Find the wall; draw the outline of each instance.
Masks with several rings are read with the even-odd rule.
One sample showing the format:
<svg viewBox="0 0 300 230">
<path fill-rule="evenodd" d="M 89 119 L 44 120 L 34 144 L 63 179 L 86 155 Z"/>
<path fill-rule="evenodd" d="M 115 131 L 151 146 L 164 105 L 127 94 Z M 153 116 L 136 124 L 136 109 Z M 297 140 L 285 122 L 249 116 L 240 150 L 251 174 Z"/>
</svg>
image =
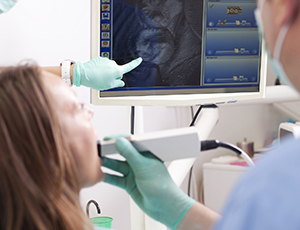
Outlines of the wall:
<svg viewBox="0 0 300 230">
<path fill-rule="evenodd" d="M 90 56 L 90 2 L 86 0 L 20 0 L 10 12 L 0 15 L 0 66 L 9 65 L 14 65 L 25 59 L 34 59 L 39 65 L 46 66 L 57 65 L 64 59 L 69 58 L 83 62 L 89 60 Z M 226 106 L 220 107 L 220 121 L 210 137 L 235 143 L 245 137 L 255 142 L 257 148 L 263 147 L 276 132 L 279 122 L 286 118 L 277 113 L 271 105 L 249 106 Z M 99 202 L 104 215 L 108 215 L 114 217 L 113 228 L 121 230 L 130 230 L 129 196 L 123 190 L 103 183 L 100 183 L 81 192 L 81 202 L 84 209 L 88 199 L 94 199 Z M 144 107 L 145 131 L 152 131 L 187 126 L 191 120 L 191 108 L 160 107 Z M 112 133 L 128 133 L 128 107 L 120 107 L 100 106 L 95 108 L 95 115 L 92 121 L 98 132 L 99 138 Z M 201 164 L 216 155 L 224 154 L 224 151 L 214 151 L 201 155 L 194 170 L 195 175 L 201 175 Z M 84 87 L 74 88 L 82 102 L 89 103 L 89 89 Z M 95 209 L 91 208 L 91 216 L 96 215 Z"/>
</svg>

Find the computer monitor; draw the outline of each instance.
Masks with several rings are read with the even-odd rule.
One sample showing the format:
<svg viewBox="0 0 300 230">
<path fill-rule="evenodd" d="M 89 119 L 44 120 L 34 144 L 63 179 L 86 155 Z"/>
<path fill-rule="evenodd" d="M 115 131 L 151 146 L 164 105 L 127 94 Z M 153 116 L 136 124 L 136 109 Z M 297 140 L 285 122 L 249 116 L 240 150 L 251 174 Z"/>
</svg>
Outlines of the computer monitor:
<svg viewBox="0 0 300 230">
<path fill-rule="evenodd" d="M 119 65 L 124 64 L 138 57 L 144 58 L 142 64 L 132 71 L 124 75 L 125 87 L 103 91 L 92 90 L 92 103 L 105 105 L 153 105 L 182 106 L 212 103 L 230 103 L 242 100 L 250 100 L 264 97 L 266 70 L 266 58 L 254 15 L 257 0 L 92 0 L 92 57 L 101 56 L 115 60 Z"/>
</svg>

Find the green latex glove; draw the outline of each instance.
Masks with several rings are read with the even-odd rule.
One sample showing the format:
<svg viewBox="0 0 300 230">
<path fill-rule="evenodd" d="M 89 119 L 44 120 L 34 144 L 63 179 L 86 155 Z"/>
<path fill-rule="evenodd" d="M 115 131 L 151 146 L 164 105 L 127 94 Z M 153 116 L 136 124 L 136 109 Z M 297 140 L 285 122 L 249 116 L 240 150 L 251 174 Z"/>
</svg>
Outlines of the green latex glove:
<svg viewBox="0 0 300 230">
<path fill-rule="evenodd" d="M 98 56 L 85 63 L 77 62 L 74 67 L 73 74 L 73 81 L 74 85 L 78 86 L 82 85 L 98 90 L 105 90 L 117 87 L 122 87 L 126 84 L 121 80 L 125 73 L 129 72 L 138 66 L 142 62 L 142 58 L 138 58 L 124 65 L 119 65 L 114 61 L 107 58 L 102 57 Z"/>
<path fill-rule="evenodd" d="M 133 135 L 129 133 L 117 133 L 119 134 L 115 134 L 109 135 L 104 137 L 104 140 L 108 140 L 115 139 L 122 137 L 129 137 Z"/>
<path fill-rule="evenodd" d="M 171 229 L 176 229 L 179 223 L 195 201 L 184 193 L 172 180 L 164 164 L 149 152 L 141 154 L 135 149 L 129 141 L 122 137 L 117 139 L 116 146 L 120 154 L 126 158 L 126 161 L 120 161 L 107 158 L 103 158 L 102 165 L 124 175 L 123 178 L 115 175 L 105 174 L 105 182 L 122 188 L 126 190 L 141 209 L 151 217 L 164 224 Z"/>
</svg>

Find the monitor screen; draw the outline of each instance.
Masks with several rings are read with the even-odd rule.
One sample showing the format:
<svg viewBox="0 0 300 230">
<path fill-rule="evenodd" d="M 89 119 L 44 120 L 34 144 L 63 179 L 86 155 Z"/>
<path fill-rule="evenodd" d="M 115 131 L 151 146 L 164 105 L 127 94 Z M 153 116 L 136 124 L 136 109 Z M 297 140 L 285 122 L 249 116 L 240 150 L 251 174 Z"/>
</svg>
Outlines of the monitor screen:
<svg viewBox="0 0 300 230">
<path fill-rule="evenodd" d="M 138 57 L 143 57 L 143 62 L 136 69 L 124 75 L 123 79 L 125 83 L 125 87 L 102 91 L 93 91 L 92 104 L 103 104 L 156 105 L 190 105 L 194 104 L 234 102 L 240 99 L 251 99 L 258 98 L 263 96 L 265 72 L 265 61 L 262 52 L 262 45 L 254 15 L 257 0 L 92 0 L 92 56 L 103 56 L 114 60 L 120 65 L 127 63 Z"/>
</svg>

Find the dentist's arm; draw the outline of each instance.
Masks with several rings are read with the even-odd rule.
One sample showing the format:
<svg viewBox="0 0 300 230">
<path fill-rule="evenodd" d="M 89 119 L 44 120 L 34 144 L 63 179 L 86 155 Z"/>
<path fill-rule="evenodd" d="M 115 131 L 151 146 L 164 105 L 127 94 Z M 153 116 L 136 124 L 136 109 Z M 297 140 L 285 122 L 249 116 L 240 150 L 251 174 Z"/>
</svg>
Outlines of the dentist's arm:
<svg viewBox="0 0 300 230">
<path fill-rule="evenodd" d="M 49 66 L 45 67 L 41 67 L 42 69 L 46 71 L 54 74 L 59 76 L 60 78 L 61 76 L 61 67 L 59 66 Z M 71 79 L 72 84 L 73 82 L 73 69 L 74 65 L 71 65 L 70 71 Z M 0 72 L 6 68 L 8 67 L 6 66 L 0 66 Z"/>
<path fill-rule="evenodd" d="M 142 58 L 138 58 L 128 63 L 123 65 L 119 65 L 113 60 L 106 58 L 98 56 L 84 63 L 79 62 L 71 65 L 70 70 L 71 83 L 77 86 L 81 86 L 82 85 L 93 89 L 100 90 L 105 90 L 118 87 L 122 87 L 126 84 L 122 80 L 124 74 L 129 72 L 138 66 L 142 62 Z M 50 72 L 59 76 L 61 76 L 61 66 L 51 66 L 49 67 L 42 67 L 43 70 Z M 0 67 L 0 71 L 4 69 L 6 67 Z"/>
<path fill-rule="evenodd" d="M 47 66 L 45 67 L 41 67 L 42 69 L 46 71 L 54 74 L 59 76 L 60 78 L 61 76 L 61 66 Z M 70 67 L 70 74 L 71 82 L 73 85 L 73 71 L 74 65 L 73 63 Z"/>
<path fill-rule="evenodd" d="M 78 62 L 75 65 L 73 71 L 73 84 L 77 86 L 83 85 L 97 90 L 105 90 L 118 87 L 122 87 L 126 84 L 121 80 L 123 78 L 123 74 L 127 73 L 131 71 L 138 66 L 142 62 L 142 58 L 138 58 L 128 63 L 123 65 L 119 65 L 113 60 L 106 58 L 98 56 L 89 61 L 84 63 Z"/>
<path fill-rule="evenodd" d="M 126 158 L 126 161 L 119 161 L 107 158 L 103 158 L 103 166 L 118 172 L 124 175 L 123 177 L 107 174 L 105 176 L 105 182 L 118 186 L 126 190 L 141 209 L 151 217 L 159 221 L 172 229 L 206 230 L 210 229 L 213 224 L 219 217 L 217 214 L 201 204 L 196 202 L 185 194 L 172 180 L 164 164 L 153 156 L 151 153 L 143 153 L 143 155 L 134 148 L 129 141 L 124 138 L 119 138 L 116 142 L 116 146 L 120 154 Z"/>
<path fill-rule="evenodd" d="M 213 225 L 220 219 L 220 215 L 202 204 L 198 202 L 195 202 L 179 224 L 176 230 L 207 230 L 212 229 Z"/>
</svg>

